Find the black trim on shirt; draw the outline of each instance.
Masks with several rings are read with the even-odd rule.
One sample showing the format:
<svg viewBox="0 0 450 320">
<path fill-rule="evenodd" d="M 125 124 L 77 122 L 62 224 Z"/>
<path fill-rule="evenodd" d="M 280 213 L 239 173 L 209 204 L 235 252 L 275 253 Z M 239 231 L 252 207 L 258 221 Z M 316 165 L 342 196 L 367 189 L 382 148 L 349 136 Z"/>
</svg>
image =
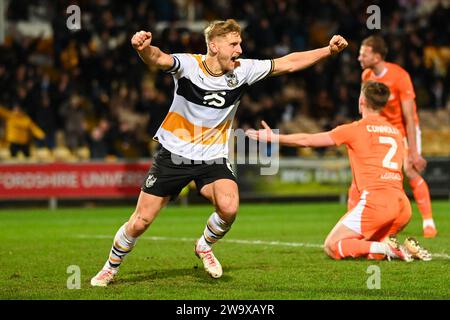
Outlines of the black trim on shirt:
<svg viewBox="0 0 450 320">
<path fill-rule="evenodd" d="M 209 74 L 212 76 L 216 77 L 220 77 L 221 76 L 225 74 L 223 72 L 219 74 L 213 73 L 209 68 L 207 65 L 205 60 L 202 60 L 202 64 L 205 68 L 205 69 L 208 73 Z"/>
<path fill-rule="evenodd" d="M 171 68 L 167 70 L 163 71 L 170 74 L 176 74 L 178 71 L 181 65 L 180 61 L 179 60 L 176 56 L 172 56 L 174 61 L 174 62 Z"/>
<path fill-rule="evenodd" d="M 245 83 L 240 86 L 233 89 L 227 90 L 226 89 L 220 90 L 206 90 L 195 85 L 192 81 L 185 77 L 181 77 L 178 81 L 178 87 L 176 93 L 177 95 L 181 96 L 191 103 L 208 108 L 221 109 L 225 109 L 230 107 L 238 102 L 245 91 L 249 85 Z"/>
</svg>

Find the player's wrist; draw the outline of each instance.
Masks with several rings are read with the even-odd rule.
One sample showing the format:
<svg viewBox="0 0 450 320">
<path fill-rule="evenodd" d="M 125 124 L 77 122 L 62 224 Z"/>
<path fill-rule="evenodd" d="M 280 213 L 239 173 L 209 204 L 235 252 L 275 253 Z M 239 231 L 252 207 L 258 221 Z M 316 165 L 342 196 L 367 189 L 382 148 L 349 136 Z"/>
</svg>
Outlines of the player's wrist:
<svg viewBox="0 0 450 320">
<path fill-rule="evenodd" d="M 330 56 L 334 54 L 333 49 L 332 51 L 332 47 L 330 44 L 328 47 L 328 52 Z"/>
<path fill-rule="evenodd" d="M 409 152 L 409 156 L 413 158 L 417 158 L 419 155 L 418 151 L 413 149 L 410 149 Z"/>
</svg>

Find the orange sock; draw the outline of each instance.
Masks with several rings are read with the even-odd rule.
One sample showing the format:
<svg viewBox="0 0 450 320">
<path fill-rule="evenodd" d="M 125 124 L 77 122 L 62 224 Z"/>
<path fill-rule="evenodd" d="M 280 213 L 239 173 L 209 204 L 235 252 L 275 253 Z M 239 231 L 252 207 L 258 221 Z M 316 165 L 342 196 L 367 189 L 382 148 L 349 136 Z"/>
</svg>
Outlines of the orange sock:
<svg viewBox="0 0 450 320">
<path fill-rule="evenodd" d="M 335 251 L 337 255 L 340 259 L 348 257 L 356 258 L 366 256 L 372 252 L 370 250 L 372 242 L 363 240 L 353 239 L 344 239 L 337 242 L 336 245 Z"/>
<path fill-rule="evenodd" d="M 387 255 L 381 254 L 369 254 L 367 257 L 368 260 L 383 260 L 386 256 Z"/>
<path fill-rule="evenodd" d="M 424 179 L 420 176 L 418 176 L 413 179 L 410 179 L 409 181 L 413 194 L 419 210 L 424 220 L 427 219 L 432 219 L 432 212 L 430 195 L 428 186 Z"/>
</svg>

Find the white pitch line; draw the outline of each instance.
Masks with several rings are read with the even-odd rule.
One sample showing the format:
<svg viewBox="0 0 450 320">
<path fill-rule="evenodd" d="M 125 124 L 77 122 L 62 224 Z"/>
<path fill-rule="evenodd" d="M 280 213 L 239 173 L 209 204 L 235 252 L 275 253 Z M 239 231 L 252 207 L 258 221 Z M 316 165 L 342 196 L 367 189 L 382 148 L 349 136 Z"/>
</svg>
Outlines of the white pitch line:
<svg viewBox="0 0 450 320">
<path fill-rule="evenodd" d="M 311 243 L 291 242 L 270 241 L 256 240 L 250 240 L 228 239 L 222 239 L 221 242 L 254 245 L 284 246 L 287 247 L 298 247 L 319 248 L 323 248 L 323 245 Z M 165 237 L 152 236 L 148 237 L 140 237 L 139 239 L 154 241 L 172 241 L 195 242 L 198 238 L 172 237 Z M 78 238 L 89 239 L 95 238 L 96 239 L 113 239 L 113 236 L 99 235 L 88 235 L 82 234 L 77 236 Z M 433 253 L 432 256 L 437 258 L 450 259 L 450 255 L 443 253 Z"/>
<path fill-rule="evenodd" d="M 321 248 L 324 246 L 317 244 L 309 243 L 287 242 L 274 241 L 252 240 L 225 239 L 221 239 L 221 243 L 225 242 L 228 243 L 246 244 L 255 245 L 262 245 L 281 246 L 298 247 L 302 247 Z M 198 238 L 188 238 L 182 237 L 178 238 L 172 237 L 164 237 L 152 236 L 150 237 L 140 237 L 139 239 L 149 240 L 154 241 L 174 241 L 195 242 Z M 85 238 L 108 239 L 113 239 L 113 236 L 97 235 L 82 235 L 84 234 L 76 236 L 79 238 Z"/>
</svg>

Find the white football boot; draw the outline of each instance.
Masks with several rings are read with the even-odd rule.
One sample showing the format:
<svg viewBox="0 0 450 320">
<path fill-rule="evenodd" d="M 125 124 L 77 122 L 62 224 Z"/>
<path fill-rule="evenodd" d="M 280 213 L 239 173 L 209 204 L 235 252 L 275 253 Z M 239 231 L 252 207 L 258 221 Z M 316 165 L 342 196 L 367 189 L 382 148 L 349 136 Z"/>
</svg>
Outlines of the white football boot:
<svg viewBox="0 0 450 320">
<path fill-rule="evenodd" d="M 106 287 L 108 284 L 112 282 L 114 278 L 118 271 L 108 268 L 104 269 L 102 269 L 98 274 L 91 279 L 91 285 L 94 286 Z"/>
<path fill-rule="evenodd" d="M 197 241 L 194 248 L 194 249 L 196 256 L 202 260 L 204 267 L 205 270 L 211 277 L 215 278 L 219 278 L 222 276 L 223 272 L 222 267 L 220 263 L 214 255 L 211 249 L 204 251 L 198 249 L 197 246 Z"/>
</svg>

